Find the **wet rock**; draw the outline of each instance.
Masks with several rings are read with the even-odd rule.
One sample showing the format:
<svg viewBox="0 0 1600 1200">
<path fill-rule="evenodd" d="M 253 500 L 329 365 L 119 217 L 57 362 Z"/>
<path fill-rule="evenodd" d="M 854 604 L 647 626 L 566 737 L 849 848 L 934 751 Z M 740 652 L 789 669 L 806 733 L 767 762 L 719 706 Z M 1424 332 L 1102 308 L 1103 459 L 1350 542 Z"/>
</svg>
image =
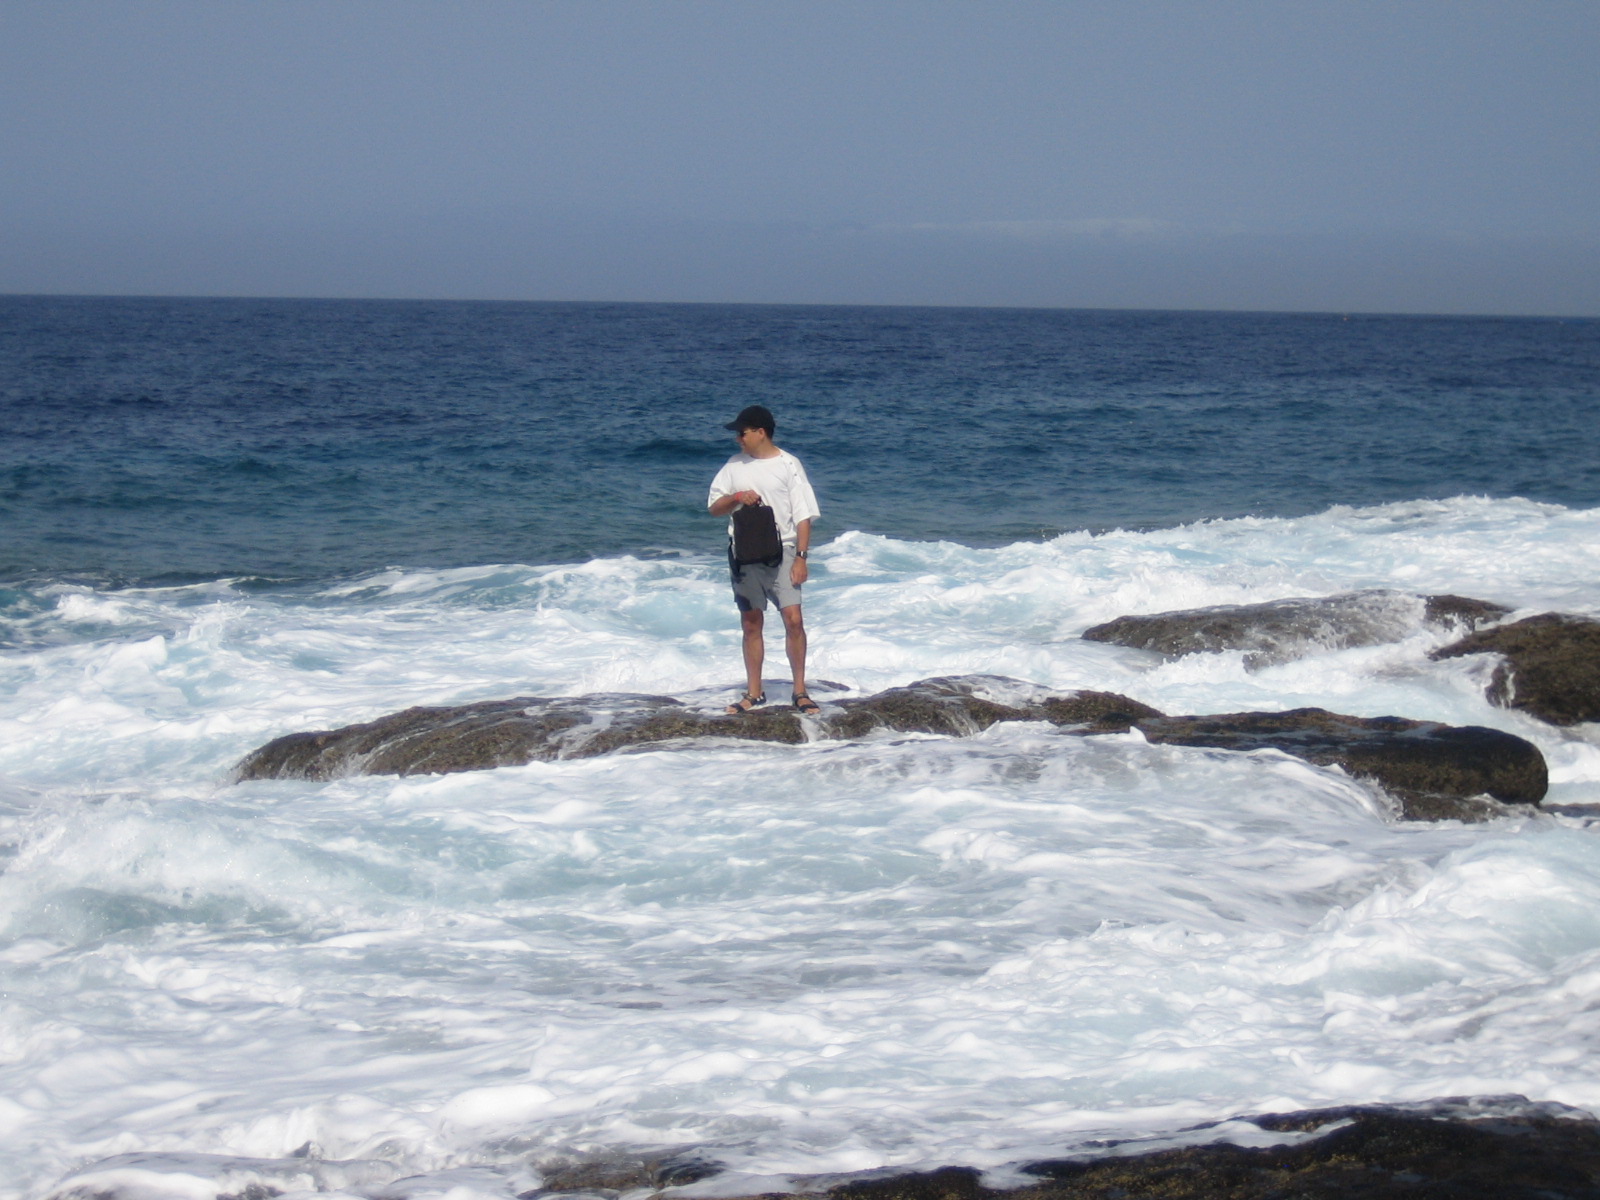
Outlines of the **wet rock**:
<svg viewBox="0 0 1600 1200">
<path fill-rule="evenodd" d="M 993 698 L 1000 693 L 1028 689 L 1018 681 L 986 676 L 938 677 L 859 699 L 838 701 L 820 723 L 830 737 L 859 738 L 879 729 L 969 737 L 1000 721 L 1040 720 L 1089 732 L 1124 732 L 1140 719 L 1161 715 L 1156 709 L 1115 693 L 1080 691 L 1061 696 L 1012 696 L 1009 703 Z"/>
<path fill-rule="evenodd" d="M 541 1187 L 524 1195 L 531 1198 L 546 1194 L 579 1192 L 591 1195 L 614 1196 L 641 1189 L 658 1190 L 667 1187 L 680 1186 L 713 1177 L 721 1172 L 722 1165 L 698 1149 L 689 1149 L 643 1154 L 612 1153 L 578 1158 L 550 1160 L 539 1164 Z"/>
<path fill-rule="evenodd" d="M 1437 660 L 1478 653 L 1495 653 L 1505 660 L 1496 667 L 1486 692 L 1491 703 L 1524 711 L 1547 723 L 1563 726 L 1600 720 L 1600 619 L 1548 613 L 1474 633 L 1431 654 Z"/>
<path fill-rule="evenodd" d="M 1423 1200 L 1451 1197 L 1509 1200 L 1600 1200 L 1600 1125 L 1587 1113 L 1524 1103 L 1523 1111 L 1474 1113 L 1472 1102 L 1456 1101 L 1416 1107 L 1361 1106 L 1248 1119 L 1262 1130 L 1290 1133 L 1324 1131 L 1308 1140 L 1280 1146 L 1249 1147 L 1216 1143 L 1091 1159 L 1034 1163 L 1022 1170 L 1040 1178 L 1039 1185 L 987 1195 L 1016 1200 L 1119 1200 L 1158 1196 L 1168 1200 Z M 851 1200 L 896 1200 L 923 1195 L 913 1187 L 900 1192 L 885 1180 L 873 1194 L 853 1193 Z"/>
<path fill-rule="evenodd" d="M 842 1178 L 838 1174 L 791 1177 L 795 1195 L 832 1200 L 1382 1200 L 1600 1200 L 1600 1125 L 1590 1113 L 1549 1102 L 1533 1104 L 1520 1096 L 1440 1100 L 1408 1105 L 1365 1105 L 1246 1117 L 1188 1131 L 1154 1145 L 1099 1143 L 1092 1154 L 1022 1163 L 1015 1174 L 1034 1182 L 1002 1189 L 985 1186 L 981 1172 L 963 1165 L 918 1172 L 883 1170 Z M 212 1196 L 217 1200 L 267 1200 L 281 1194 L 410 1195 L 398 1164 L 372 1160 L 318 1162 L 147 1153 L 122 1154 L 84 1167 L 50 1190 L 47 1200 L 146 1200 L 153 1196 Z M 672 1150 L 608 1153 L 541 1162 L 539 1187 L 519 1193 L 520 1200 L 653 1194 L 716 1176 L 722 1168 L 706 1147 Z M 474 1195 L 514 1177 L 506 1167 L 474 1168 Z M 1242 1123 L 1254 1126 L 1250 1142 L 1282 1136 L 1281 1144 L 1241 1146 L 1223 1138 L 1239 1136 Z M 725 1188 L 713 1188 L 729 1200 L 757 1200 Z"/>
<path fill-rule="evenodd" d="M 1115 693 L 1080 691 L 1064 697 L 1050 697 L 1043 700 L 1037 706 L 1044 719 L 1058 726 L 1072 727 L 1077 731 L 1092 733 L 1125 732 L 1139 722 L 1164 716 L 1158 710 Z"/>
<path fill-rule="evenodd" d="M 1271 748 L 1377 782 L 1398 798 L 1404 815 L 1413 819 L 1484 819 L 1501 811 L 1497 802 L 1538 803 L 1547 787 L 1545 760 L 1534 746 L 1512 735 L 1476 727 L 1454 727 L 1393 717 L 1362 719 L 1314 709 L 1175 718 L 1115 692 L 1079 691 L 1053 697 L 1034 685 L 987 675 L 933 678 L 866 697 L 826 702 L 822 717 L 803 721 L 788 705 L 771 705 L 736 717 L 661 695 L 593 695 L 568 699 L 524 698 L 447 707 L 412 708 L 375 721 L 332 730 L 285 735 L 252 752 L 236 768 L 239 780 L 292 778 L 322 780 L 357 774 L 438 774 L 604 754 L 706 738 L 797 744 L 808 740 L 861 738 L 880 732 L 969 737 L 1001 721 L 1042 721 L 1079 735 L 1118 733 L 1137 727 L 1149 741 L 1241 751 Z"/>
<path fill-rule="evenodd" d="M 1138 616 L 1123 616 L 1084 631 L 1084 639 L 1154 651 L 1172 659 L 1194 653 L 1243 650 L 1249 667 L 1259 667 L 1291 660 L 1310 653 L 1398 641 L 1424 626 L 1471 629 L 1507 614 L 1511 610 L 1490 602 L 1448 595 L 1422 596 L 1390 590 L 1373 590 L 1323 597 L 1286 599 L 1250 605 L 1222 606 Z"/>
<path fill-rule="evenodd" d="M 1319 708 L 1305 708 L 1278 713 L 1245 713 L 1141 719 L 1136 725 L 1149 741 L 1239 751 L 1272 748 L 1322 766 L 1337 765 L 1353 776 L 1374 781 L 1396 798 L 1406 819 L 1483 820 L 1502 811 L 1494 802 L 1536 804 L 1547 794 L 1548 769 L 1540 750 L 1523 739 L 1501 731 L 1475 726 L 1459 727 L 1395 717 L 1361 718 L 1333 713 Z"/>
<path fill-rule="evenodd" d="M 436 774 L 599 755 L 635 747 L 699 738 L 727 738 L 795 744 L 816 738 L 859 738 L 878 730 L 970 737 L 998 721 L 1039 720 L 1092 732 L 1126 731 L 1134 721 L 1160 713 L 1119 694 L 1084 691 L 1061 696 L 1031 696 L 1029 686 L 989 676 L 939 678 L 865 697 L 828 703 L 822 717 L 804 723 L 788 705 L 771 705 L 734 717 L 668 697 L 640 695 L 593 695 L 569 699 L 523 697 L 458 706 L 413 708 L 370 722 L 328 731 L 288 734 L 248 754 L 235 771 L 239 780 L 286 778 L 322 780 L 357 774 Z M 1017 702 L 1007 703 L 990 697 L 994 690 L 1020 693 Z"/>
<path fill-rule="evenodd" d="M 1403 1106 L 1368 1105 L 1239 1118 L 1228 1132 L 1236 1137 L 1240 1121 L 1254 1125 L 1259 1133 L 1285 1135 L 1282 1144 L 1247 1146 L 1206 1138 L 1213 1127 L 1187 1131 L 1182 1144 L 1141 1150 L 1133 1144 L 1101 1143 L 1094 1155 L 1025 1163 L 1016 1172 L 1038 1182 L 1002 1189 L 985 1186 L 979 1171 L 955 1166 L 920 1172 L 881 1171 L 836 1183 L 831 1176 L 796 1180 L 799 1195 L 839 1200 L 1404 1200 L 1600 1200 L 1600 1125 L 1591 1114 L 1554 1103 L 1534 1104 L 1519 1096 L 1435 1101 Z"/>
<path fill-rule="evenodd" d="M 875 731 L 917 732 L 960 737 L 975 735 L 997 722 L 1029 719 L 1028 708 L 980 696 L 966 682 L 952 678 L 940 678 L 893 689 L 869 697 L 837 702 L 823 715 L 822 724 L 830 736 L 849 739 L 863 737 Z"/>
<path fill-rule="evenodd" d="M 1424 596 L 1424 624 L 1442 629 L 1459 628 L 1473 630 L 1507 616 L 1512 610 L 1506 606 L 1491 602 L 1447 594 Z"/>
<path fill-rule="evenodd" d="M 830 1200 L 979 1200 L 983 1197 L 1010 1194 L 994 1192 L 981 1186 L 979 1171 L 964 1167 L 943 1167 L 932 1171 L 901 1174 L 884 1179 L 851 1181 L 829 1188 L 826 1193 Z"/>
<path fill-rule="evenodd" d="M 457 706 L 415 707 L 374 721 L 333 730 L 285 735 L 257 749 L 241 762 L 236 772 L 238 779 L 297 778 L 323 780 L 358 774 L 440 774 L 602 754 L 628 746 L 689 737 L 722 737 L 794 743 L 804 741 L 804 730 L 788 710 L 767 707 L 740 717 L 712 716 L 694 710 L 674 698 L 643 695 L 593 695 L 569 699 L 526 697 Z"/>
</svg>

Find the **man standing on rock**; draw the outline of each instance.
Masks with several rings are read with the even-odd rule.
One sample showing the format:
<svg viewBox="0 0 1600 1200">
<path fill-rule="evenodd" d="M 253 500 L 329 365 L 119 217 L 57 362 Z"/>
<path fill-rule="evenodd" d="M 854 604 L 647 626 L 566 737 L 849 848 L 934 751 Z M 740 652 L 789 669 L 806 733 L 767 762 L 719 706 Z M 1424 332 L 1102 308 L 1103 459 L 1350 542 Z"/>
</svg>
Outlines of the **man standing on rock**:
<svg viewBox="0 0 1600 1200">
<path fill-rule="evenodd" d="M 792 702 L 802 715 L 815 716 L 821 710 L 806 692 L 805 665 L 807 642 L 801 607 L 801 588 L 808 576 L 808 554 L 812 522 L 821 512 L 801 461 L 774 444 L 775 420 L 768 408 L 753 404 L 724 427 L 734 432 L 739 449 L 713 477 L 707 506 L 712 516 L 729 516 L 729 559 L 734 598 L 741 615 L 743 658 L 747 676 L 746 694 L 725 710 L 730 714 L 744 714 L 766 702 L 762 677 L 764 654 L 764 613 L 769 600 L 777 606 L 785 627 L 785 645 L 793 679 Z M 781 557 L 741 564 L 734 554 L 734 512 L 760 506 L 769 507 L 781 546 Z"/>
</svg>

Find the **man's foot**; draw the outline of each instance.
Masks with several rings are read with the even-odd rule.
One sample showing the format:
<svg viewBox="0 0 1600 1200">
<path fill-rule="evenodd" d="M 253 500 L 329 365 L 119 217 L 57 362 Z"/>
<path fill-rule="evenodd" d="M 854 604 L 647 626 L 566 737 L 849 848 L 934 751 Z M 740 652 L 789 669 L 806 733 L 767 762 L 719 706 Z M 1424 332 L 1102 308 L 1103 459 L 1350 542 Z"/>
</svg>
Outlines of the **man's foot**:
<svg viewBox="0 0 1600 1200">
<path fill-rule="evenodd" d="M 792 700 L 793 706 L 804 716 L 816 716 L 820 714 L 820 706 L 805 692 L 793 693 Z"/>
<path fill-rule="evenodd" d="M 725 710 L 726 715 L 741 715 L 765 704 L 766 698 L 764 692 L 758 695 L 746 694 L 739 700 L 728 706 Z"/>
</svg>

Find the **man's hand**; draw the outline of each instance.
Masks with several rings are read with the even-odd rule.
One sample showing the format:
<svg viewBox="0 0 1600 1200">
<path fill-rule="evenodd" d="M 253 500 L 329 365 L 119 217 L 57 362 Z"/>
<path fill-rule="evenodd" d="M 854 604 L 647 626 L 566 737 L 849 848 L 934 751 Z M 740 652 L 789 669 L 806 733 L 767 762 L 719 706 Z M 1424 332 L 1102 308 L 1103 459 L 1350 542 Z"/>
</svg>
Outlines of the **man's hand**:
<svg viewBox="0 0 1600 1200">
<path fill-rule="evenodd" d="M 797 587 L 803 585 L 808 577 L 808 561 L 803 558 L 796 557 L 792 562 L 790 574 L 792 584 Z"/>
<path fill-rule="evenodd" d="M 758 492 L 751 490 L 723 495 L 709 506 L 709 512 L 716 517 L 726 516 L 739 506 L 759 504 L 761 499 Z"/>
</svg>

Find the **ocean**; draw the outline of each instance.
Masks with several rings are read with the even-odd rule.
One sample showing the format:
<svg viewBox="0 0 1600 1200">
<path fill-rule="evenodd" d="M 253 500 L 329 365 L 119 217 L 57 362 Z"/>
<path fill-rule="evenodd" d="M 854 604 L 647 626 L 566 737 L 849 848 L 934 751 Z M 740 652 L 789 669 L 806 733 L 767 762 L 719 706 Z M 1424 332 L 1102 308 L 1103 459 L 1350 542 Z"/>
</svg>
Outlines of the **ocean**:
<svg viewBox="0 0 1600 1200">
<path fill-rule="evenodd" d="M 1169 1141 L 1239 1114 L 1456 1096 L 1512 1096 L 1600 1110 L 1600 726 L 1556 728 L 1484 700 L 1489 661 L 1427 657 L 1454 635 L 1421 622 L 1399 640 L 1255 665 L 1234 651 L 1175 659 L 1080 638 L 1117 615 L 1382 589 L 1479 597 L 1516 610 L 1600 615 L 1600 320 L 1086 311 L 7 297 L 0 312 L 0 1198 L 317 1194 L 361 1200 L 504 1199 L 544 1188 L 608 1195 L 667 1180 L 700 1197 L 791 1190 L 817 1177 L 960 1163 L 1004 1184 L 1029 1160 Z M 964 739 L 900 734 L 790 746 L 717 740 L 452 775 L 234 782 L 241 757 L 280 734 L 363 722 L 414 705 L 630 691 L 719 706 L 742 691 L 737 622 L 706 486 L 734 445 L 722 422 L 753 401 L 777 412 L 779 442 L 806 462 L 821 504 L 806 603 L 814 690 L 825 703 L 943 675 L 992 675 L 1046 689 L 1115 691 L 1174 714 L 1326 708 L 1489 726 L 1533 741 L 1551 766 L 1546 804 L 1480 824 L 1402 822 L 1375 786 L 1274 752 L 1235 754 L 1009 722 Z M 768 638 L 769 697 L 789 695 L 780 644 Z"/>
</svg>

